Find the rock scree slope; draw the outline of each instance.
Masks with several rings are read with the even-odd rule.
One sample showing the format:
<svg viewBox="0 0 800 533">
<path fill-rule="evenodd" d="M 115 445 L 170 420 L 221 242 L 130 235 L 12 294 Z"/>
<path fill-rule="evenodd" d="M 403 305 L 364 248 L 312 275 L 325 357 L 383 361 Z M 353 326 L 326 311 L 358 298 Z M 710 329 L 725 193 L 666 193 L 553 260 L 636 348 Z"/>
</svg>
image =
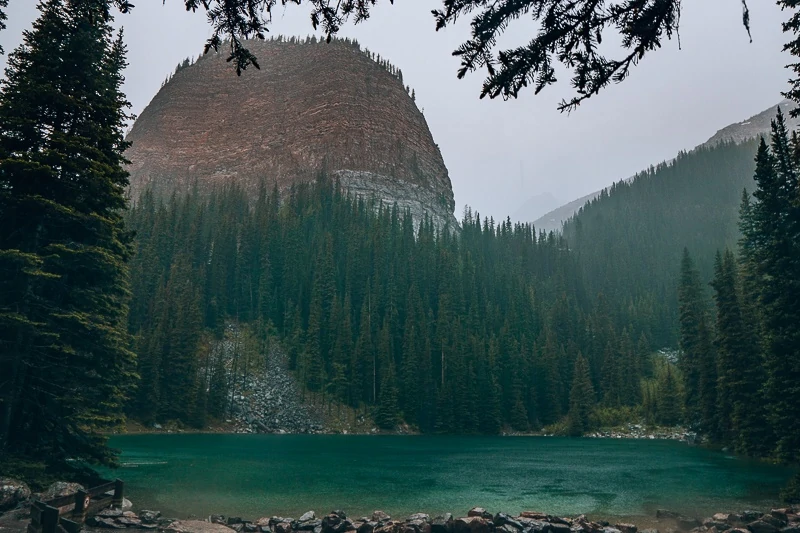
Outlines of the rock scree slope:
<svg viewBox="0 0 800 533">
<path fill-rule="evenodd" d="M 135 122 L 126 139 L 132 143 L 125 156 L 130 160 L 130 195 L 134 203 L 147 187 L 160 196 L 197 188 L 200 194 L 234 182 L 255 196 L 261 183 L 284 190 L 295 184 L 315 180 L 323 171 L 352 192 L 377 198 L 410 209 L 417 219 L 426 211 L 440 225 L 446 221 L 455 222 L 452 186 L 444 162 L 423 115 L 404 86 L 400 72 L 350 41 L 336 40 L 330 43 L 279 40 L 249 41 L 248 46 L 258 59 L 261 69 L 250 68 L 237 77 L 223 53 L 208 53 L 193 64 L 181 67 L 156 95 Z"/>
</svg>

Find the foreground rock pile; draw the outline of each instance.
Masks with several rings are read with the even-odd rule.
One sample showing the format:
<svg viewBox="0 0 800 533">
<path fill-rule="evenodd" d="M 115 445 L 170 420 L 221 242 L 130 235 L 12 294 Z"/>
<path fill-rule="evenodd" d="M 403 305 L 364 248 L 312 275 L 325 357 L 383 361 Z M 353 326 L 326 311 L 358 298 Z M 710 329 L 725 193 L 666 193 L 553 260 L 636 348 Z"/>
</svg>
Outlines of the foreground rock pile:
<svg viewBox="0 0 800 533">
<path fill-rule="evenodd" d="M 503 533 L 659 533 L 658 529 L 639 530 L 634 524 L 590 520 L 584 515 L 568 518 L 527 511 L 515 516 L 500 513 L 492 514 L 479 506 L 470 510 L 466 517 L 455 517 L 449 513 L 434 517 L 420 512 L 398 520 L 381 511 L 376 511 L 369 517 L 350 518 L 337 510 L 319 518 L 312 510 L 296 519 L 274 516 L 251 521 L 236 517 L 213 515 L 204 520 L 174 520 L 163 518 L 155 511 L 140 511 L 138 515 L 129 511 L 106 510 L 89 520 L 88 525 L 97 528 L 125 529 L 130 528 L 158 530 L 167 533 L 260 533 Z M 664 524 L 663 533 L 800 533 L 800 517 L 796 508 L 773 509 L 767 513 L 748 511 L 740 513 L 719 513 L 704 520 L 682 516 L 673 512 L 661 510 L 656 514 L 660 524 Z"/>
</svg>

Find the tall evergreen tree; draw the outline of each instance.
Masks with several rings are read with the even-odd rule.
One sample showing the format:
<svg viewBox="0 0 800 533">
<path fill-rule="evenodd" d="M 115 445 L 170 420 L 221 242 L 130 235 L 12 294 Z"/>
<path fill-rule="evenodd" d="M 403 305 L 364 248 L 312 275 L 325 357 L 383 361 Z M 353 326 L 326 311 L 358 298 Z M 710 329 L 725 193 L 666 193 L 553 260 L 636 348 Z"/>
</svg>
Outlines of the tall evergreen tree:
<svg viewBox="0 0 800 533">
<path fill-rule="evenodd" d="M 113 39 L 109 6 L 102 0 L 43 0 L 39 5 L 40 17 L 24 35 L 24 43 L 10 57 L 5 79 L 0 84 L 0 228 L 0 354 L 0 452 L 38 457 L 57 464 L 72 459 L 106 463 L 114 460 L 103 433 L 123 422 L 122 406 L 133 381 L 133 356 L 125 326 L 127 318 L 128 282 L 125 262 L 129 254 L 129 238 L 122 221 L 125 185 L 123 129 L 129 105 L 120 91 L 126 52 L 120 38 Z"/>
<path fill-rule="evenodd" d="M 573 371 L 573 379 L 570 391 L 570 407 L 568 415 L 568 424 L 567 431 L 570 436 L 581 436 L 585 432 L 590 429 L 590 416 L 595 400 L 594 392 L 591 381 L 588 364 L 581 354 L 576 359 Z"/>
</svg>

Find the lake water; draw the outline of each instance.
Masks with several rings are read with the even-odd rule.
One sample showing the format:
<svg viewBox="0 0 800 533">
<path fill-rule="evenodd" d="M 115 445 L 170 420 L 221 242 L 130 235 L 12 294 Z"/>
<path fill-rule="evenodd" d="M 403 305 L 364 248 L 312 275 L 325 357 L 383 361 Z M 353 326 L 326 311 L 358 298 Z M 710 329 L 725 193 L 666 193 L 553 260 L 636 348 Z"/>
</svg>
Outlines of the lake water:
<svg viewBox="0 0 800 533">
<path fill-rule="evenodd" d="M 319 514 L 340 508 L 355 517 L 382 509 L 400 518 L 413 512 L 465 514 L 473 505 L 513 514 L 526 509 L 565 515 L 585 513 L 593 517 L 652 516 L 657 508 L 666 508 L 697 516 L 719 511 L 767 507 L 777 504 L 777 493 L 794 471 L 670 441 L 579 439 L 538 437 L 371 436 L 307 435 L 131 435 L 111 438 L 111 445 L 122 450 L 122 468 L 106 474 L 124 479 L 126 494 L 138 508 L 156 509 L 171 517 L 217 513 L 254 519 L 271 515 L 294 516 L 312 508 Z"/>
</svg>

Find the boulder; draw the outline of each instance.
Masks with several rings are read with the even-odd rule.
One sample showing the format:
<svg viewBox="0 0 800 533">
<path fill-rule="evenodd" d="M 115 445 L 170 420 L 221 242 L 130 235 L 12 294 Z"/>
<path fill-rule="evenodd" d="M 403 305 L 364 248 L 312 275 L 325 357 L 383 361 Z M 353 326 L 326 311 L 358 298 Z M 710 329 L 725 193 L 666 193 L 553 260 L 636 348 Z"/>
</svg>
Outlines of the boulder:
<svg viewBox="0 0 800 533">
<path fill-rule="evenodd" d="M 731 525 L 724 521 L 719 521 L 712 519 L 707 519 L 703 521 L 703 526 L 709 529 L 714 528 L 719 532 L 727 531 L 727 530 L 731 529 Z"/>
<path fill-rule="evenodd" d="M 28 486 L 22 481 L 12 478 L 0 477 L 0 513 L 15 508 L 31 498 L 31 492 Z"/>
<path fill-rule="evenodd" d="M 548 533 L 571 533 L 571 529 L 570 525 L 565 524 L 561 523 L 552 523 L 551 521 Z M 610 533 L 615 533 L 613 532 L 607 532 Z"/>
<path fill-rule="evenodd" d="M 550 529 L 550 523 L 543 520 L 531 519 L 532 518 L 519 517 L 517 520 L 522 524 L 525 533 L 549 533 Z"/>
<path fill-rule="evenodd" d="M 443 514 L 445 515 L 440 515 L 434 518 L 431 522 L 431 533 L 450 533 L 453 529 L 453 524 L 454 520 L 452 514 L 448 513 Z"/>
<path fill-rule="evenodd" d="M 141 510 L 139 513 L 139 517 L 142 523 L 149 524 L 155 524 L 161 516 L 161 514 L 159 511 L 145 510 Z"/>
<path fill-rule="evenodd" d="M 453 528 L 454 533 L 491 533 L 494 529 L 494 524 L 481 516 L 469 516 L 467 517 L 459 518 L 454 521 Z"/>
<path fill-rule="evenodd" d="M 245 522 L 243 525 L 243 530 L 247 533 L 256 533 L 258 530 L 258 526 L 251 522 Z"/>
<path fill-rule="evenodd" d="M 783 520 L 770 514 L 766 514 L 761 517 L 761 520 L 774 526 L 779 529 L 785 526 L 788 522 L 788 520 L 784 519 Z"/>
<path fill-rule="evenodd" d="M 548 515 L 540 512 L 528 511 L 524 511 L 520 513 L 520 517 L 533 519 L 536 520 L 547 520 Z"/>
<path fill-rule="evenodd" d="M 602 529 L 602 533 L 620 533 L 620 531 L 619 530 L 615 528 L 610 526 L 607 526 Z"/>
<path fill-rule="evenodd" d="M 694 518 L 680 516 L 675 519 L 677 525 L 680 530 L 685 531 L 690 531 L 695 528 L 701 526 L 700 521 Z"/>
<path fill-rule="evenodd" d="M 238 524 L 243 524 L 244 522 L 242 518 L 240 517 L 228 517 L 225 523 L 226 525 L 231 526 Z"/>
<path fill-rule="evenodd" d="M 788 515 L 792 513 L 792 510 L 788 508 L 783 508 L 779 509 L 773 509 L 770 511 L 770 515 L 775 518 L 781 521 L 784 525 L 788 523 Z"/>
<path fill-rule="evenodd" d="M 321 519 L 321 533 L 342 533 L 348 531 L 352 531 L 357 530 L 351 520 L 347 519 L 342 511 L 334 511 Z"/>
<path fill-rule="evenodd" d="M 123 525 L 127 527 L 137 527 L 141 526 L 142 522 L 139 518 L 123 516 L 119 518 L 115 519 L 116 522 Z"/>
<path fill-rule="evenodd" d="M 514 528 L 518 530 L 522 530 L 523 526 L 520 522 L 514 519 L 508 515 L 504 513 L 497 513 L 493 519 L 493 523 L 498 527 L 502 526 L 507 525 Z"/>
<path fill-rule="evenodd" d="M 117 522 L 118 519 L 113 518 L 109 518 L 99 517 L 95 516 L 87 519 L 87 524 L 94 527 L 110 529 L 125 529 L 128 527 Z"/>
<path fill-rule="evenodd" d="M 381 510 L 375 510 L 372 515 L 371 519 L 375 522 L 385 522 L 390 520 L 391 518 L 388 514 Z"/>
<path fill-rule="evenodd" d="M 208 519 L 208 521 L 212 523 L 226 525 L 227 521 L 226 517 L 223 515 L 210 515 Z"/>
<path fill-rule="evenodd" d="M 747 525 L 747 529 L 752 533 L 777 533 L 781 530 L 774 525 L 766 521 L 762 520 L 757 520 L 752 522 Z"/>
<path fill-rule="evenodd" d="M 718 522 L 728 522 L 729 519 L 731 515 L 728 513 L 717 513 L 712 516 L 712 520 Z"/>
<path fill-rule="evenodd" d="M 292 526 L 290 522 L 279 522 L 274 525 L 274 532 L 277 533 L 291 533 L 292 531 Z"/>
<path fill-rule="evenodd" d="M 416 513 L 411 515 L 405 520 L 408 522 L 420 521 L 430 522 L 430 517 L 428 514 L 422 513 Z"/>
<path fill-rule="evenodd" d="M 764 513 L 757 511 L 751 510 L 747 510 L 740 513 L 743 520 L 749 523 L 757 520 L 763 517 Z"/>
<path fill-rule="evenodd" d="M 372 533 L 378 524 L 377 522 L 373 521 L 364 521 L 357 529 L 357 533 Z"/>
<path fill-rule="evenodd" d="M 300 516 L 297 520 L 299 522 L 305 522 L 316 519 L 316 516 L 313 510 L 310 510 Z"/>
<path fill-rule="evenodd" d="M 104 518 L 115 518 L 122 517 L 124 512 L 122 509 L 106 508 L 96 513 L 96 516 Z"/>
<path fill-rule="evenodd" d="M 48 487 L 45 491 L 37 495 L 38 499 L 46 503 L 48 501 L 63 496 L 75 494 L 79 490 L 84 490 L 83 486 L 77 483 L 65 482 L 55 482 Z M 73 509 L 74 507 L 74 503 L 72 503 L 59 508 L 59 512 L 63 513 Z"/>
<path fill-rule="evenodd" d="M 474 507 L 470 509 L 467 516 L 470 517 L 480 517 L 489 520 L 493 518 L 491 514 L 482 507 Z"/>
<path fill-rule="evenodd" d="M 253 523 L 258 527 L 263 528 L 269 528 L 270 524 L 271 518 L 267 517 L 262 517 L 258 519 Z"/>
<path fill-rule="evenodd" d="M 233 533 L 235 530 L 222 524 L 196 520 L 180 520 L 172 522 L 165 530 L 167 533 Z"/>
</svg>

